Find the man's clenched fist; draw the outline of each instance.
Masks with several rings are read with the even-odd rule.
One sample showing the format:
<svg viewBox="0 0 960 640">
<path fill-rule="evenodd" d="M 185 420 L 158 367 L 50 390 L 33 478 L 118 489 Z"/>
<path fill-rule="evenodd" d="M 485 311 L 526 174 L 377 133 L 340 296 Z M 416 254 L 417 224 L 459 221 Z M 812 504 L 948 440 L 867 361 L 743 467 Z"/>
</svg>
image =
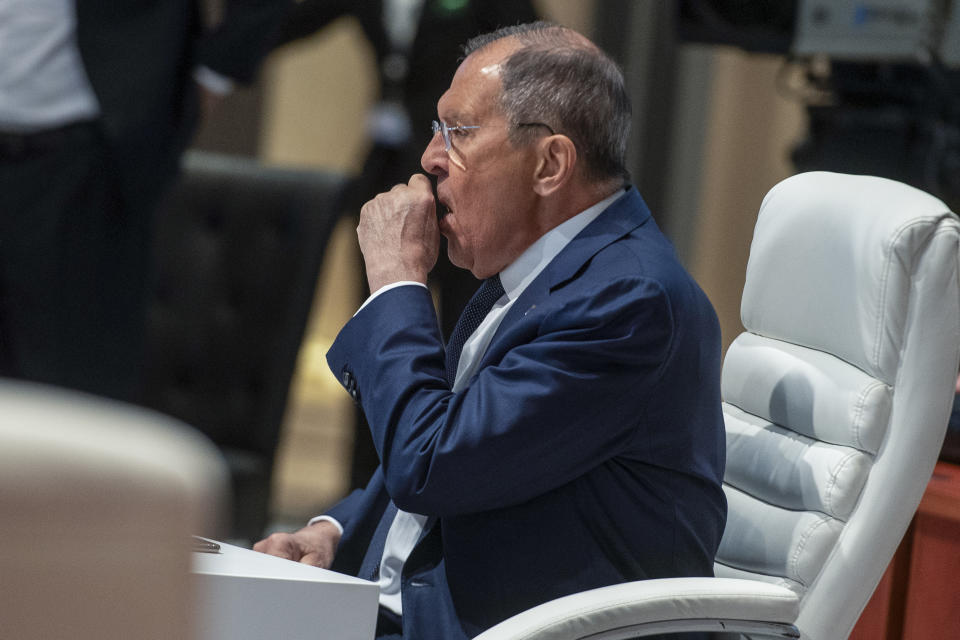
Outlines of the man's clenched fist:
<svg viewBox="0 0 960 640">
<path fill-rule="evenodd" d="M 398 184 L 388 192 L 380 194 L 363 206 L 357 231 L 359 244 L 364 257 L 368 282 L 371 292 L 375 292 L 385 285 L 400 281 L 414 281 L 426 284 L 428 274 L 436 262 L 439 253 L 440 237 L 436 216 L 436 205 L 430 181 L 424 174 L 414 174 L 407 184 Z"/>
</svg>

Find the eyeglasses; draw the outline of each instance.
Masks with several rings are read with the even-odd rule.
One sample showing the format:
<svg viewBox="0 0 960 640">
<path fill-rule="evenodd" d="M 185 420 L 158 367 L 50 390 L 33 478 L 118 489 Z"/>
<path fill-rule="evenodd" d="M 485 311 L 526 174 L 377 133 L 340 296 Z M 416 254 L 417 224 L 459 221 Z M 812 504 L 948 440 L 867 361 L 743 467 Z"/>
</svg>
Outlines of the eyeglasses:
<svg viewBox="0 0 960 640">
<path fill-rule="evenodd" d="M 469 126 L 465 125 L 449 126 L 443 121 L 432 120 L 431 124 L 433 136 L 435 136 L 439 131 L 442 135 L 446 151 L 450 153 L 451 147 L 451 142 L 450 138 L 451 132 L 457 132 L 472 129 L 480 128 L 480 125 Z"/>
<path fill-rule="evenodd" d="M 431 122 L 433 137 L 439 132 L 444 140 L 445 150 L 449 153 L 451 150 L 451 132 L 457 132 L 474 129 L 481 128 L 481 125 L 462 125 L 450 126 L 442 121 L 432 120 Z M 537 126 L 545 127 L 553 136 L 554 131 L 550 126 L 544 123 L 534 122 L 528 123 L 518 123 L 516 127 Z"/>
</svg>

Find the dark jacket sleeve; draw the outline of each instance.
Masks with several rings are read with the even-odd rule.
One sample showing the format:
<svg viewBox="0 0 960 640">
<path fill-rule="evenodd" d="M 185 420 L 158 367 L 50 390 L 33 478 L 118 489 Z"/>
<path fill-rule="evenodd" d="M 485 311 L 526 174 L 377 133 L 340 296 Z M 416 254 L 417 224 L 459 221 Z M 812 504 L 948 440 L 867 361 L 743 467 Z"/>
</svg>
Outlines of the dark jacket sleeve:
<svg viewBox="0 0 960 640">
<path fill-rule="evenodd" d="M 623 278 L 607 282 L 602 289 L 540 306 L 507 330 L 515 335 L 493 340 L 480 373 L 462 393 L 452 393 L 444 380 L 443 347 L 427 290 L 403 286 L 381 295 L 348 322 L 328 354 L 328 362 L 338 378 L 354 381 L 382 462 L 386 488 L 399 508 L 417 513 L 445 516 L 482 511 L 520 503 L 570 482 L 617 454 L 656 456 L 650 446 L 637 440 L 648 395 L 658 391 L 661 368 L 671 355 L 673 318 L 669 298 L 657 284 L 640 278 Z M 497 354 L 500 344 L 514 345 Z"/>
<path fill-rule="evenodd" d="M 260 63 L 267 54 L 279 44 L 280 30 L 284 18 L 293 6 L 292 0 L 226 0 L 223 18 L 215 28 L 203 36 L 198 43 L 197 63 L 243 83 L 252 81 Z"/>
</svg>

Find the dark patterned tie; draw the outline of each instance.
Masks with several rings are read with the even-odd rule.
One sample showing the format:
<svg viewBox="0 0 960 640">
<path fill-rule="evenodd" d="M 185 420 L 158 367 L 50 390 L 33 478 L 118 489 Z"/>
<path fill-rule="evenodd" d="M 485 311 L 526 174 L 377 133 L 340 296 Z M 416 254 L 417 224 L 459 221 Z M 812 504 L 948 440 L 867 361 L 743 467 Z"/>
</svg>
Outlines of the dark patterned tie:
<svg viewBox="0 0 960 640">
<path fill-rule="evenodd" d="M 456 376 L 457 368 L 463 346 L 466 341 L 479 325 L 491 309 L 495 302 L 505 294 L 498 274 L 485 280 L 468 303 L 458 320 L 446 349 L 446 378 L 452 389 Z"/>
<path fill-rule="evenodd" d="M 360 570 L 357 574 L 361 579 L 377 581 L 379 577 L 379 570 L 385 546 L 386 538 L 398 511 L 392 500 L 390 500 L 376 528 L 360 566 Z"/>
</svg>

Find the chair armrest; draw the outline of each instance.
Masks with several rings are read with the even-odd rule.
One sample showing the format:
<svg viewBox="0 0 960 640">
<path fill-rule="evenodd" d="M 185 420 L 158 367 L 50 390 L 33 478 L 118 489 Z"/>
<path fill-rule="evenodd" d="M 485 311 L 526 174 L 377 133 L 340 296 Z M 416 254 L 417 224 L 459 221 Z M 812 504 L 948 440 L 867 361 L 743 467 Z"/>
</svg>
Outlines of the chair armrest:
<svg viewBox="0 0 960 640">
<path fill-rule="evenodd" d="M 783 586 L 751 580 L 726 578 L 671 578 L 639 581 L 599 588 L 556 599 L 515 615 L 477 636 L 474 640 L 570 640 L 576 638 L 627 638 L 657 633 L 703 630 L 761 632 L 788 637 L 800 636 L 792 625 L 799 613 L 799 596 Z"/>
</svg>

